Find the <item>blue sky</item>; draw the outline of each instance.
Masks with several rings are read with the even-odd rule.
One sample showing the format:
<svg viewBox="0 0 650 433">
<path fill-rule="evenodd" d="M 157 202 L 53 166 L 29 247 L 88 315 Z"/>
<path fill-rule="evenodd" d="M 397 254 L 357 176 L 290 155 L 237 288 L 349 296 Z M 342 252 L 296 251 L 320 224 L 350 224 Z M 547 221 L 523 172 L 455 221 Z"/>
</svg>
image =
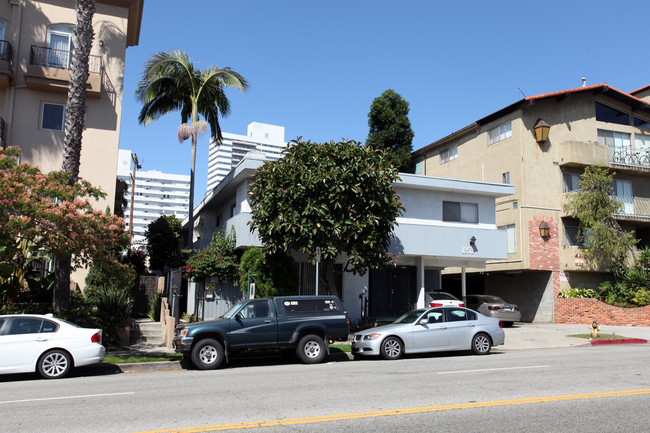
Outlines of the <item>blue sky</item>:
<svg viewBox="0 0 650 433">
<path fill-rule="evenodd" d="M 391 87 L 410 103 L 410 119 L 415 136 L 413 146 L 416 150 L 524 97 L 579 87 L 583 76 L 589 85 L 605 82 L 621 91 L 632 91 L 650 83 L 650 59 L 646 45 L 650 2 L 643 0 L 620 2 L 593 0 L 544 1 L 412 0 L 243 0 L 226 2 L 219 0 L 145 0 L 139 46 L 127 48 L 120 147 L 136 152 L 144 170 L 156 170 L 178 174 L 190 174 L 190 141 L 179 144 L 175 136 L 181 115 L 172 112 L 145 128 L 136 121 L 141 106 L 133 96 L 146 59 L 156 52 L 177 49 L 187 52 L 199 68 L 228 66 L 242 74 L 251 84 L 245 95 L 232 88 L 227 93 L 231 102 L 231 115 L 220 122 L 223 131 L 245 135 L 248 124 L 253 121 L 285 126 L 285 140 L 301 137 L 315 141 L 348 139 L 365 140 L 368 132 L 367 116 L 372 100 Z M 207 184 L 208 134 L 198 141 L 195 204 L 203 197 Z"/>
</svg>

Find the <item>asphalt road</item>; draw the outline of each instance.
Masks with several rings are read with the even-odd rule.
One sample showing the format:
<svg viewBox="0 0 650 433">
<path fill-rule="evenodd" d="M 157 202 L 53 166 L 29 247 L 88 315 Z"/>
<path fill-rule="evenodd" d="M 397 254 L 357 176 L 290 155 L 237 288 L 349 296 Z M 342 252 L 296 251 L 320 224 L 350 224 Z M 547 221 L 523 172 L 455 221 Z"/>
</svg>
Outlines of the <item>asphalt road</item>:
<svg viewBox="0 0 650 433">
<path fill-rule="evenodd" d="M 464 354 L 441 354 L 413 357 L 391 362 L 378 360 L 343 361 L 314 365 L 289 364 L 278 357 L 239 362 L 229 367 L 213 371 L 181 370 L 110 374 L 100 374 L 98 369 L 80 369 L 70 378 L 53 381 L 41 380 L 32 375 L 13 375 L 0 378 L 0 431 L 5 432 L 201 432 L 232 430 L 258 432 L 320 432 L 327 431 L 384 432 L 401 430 L 483 432 L 647 431 L 650 420 L 650 368 L 650 344 L 612 346 L 587 346 L 496 352 L 487 356 Z"/>
</svg>

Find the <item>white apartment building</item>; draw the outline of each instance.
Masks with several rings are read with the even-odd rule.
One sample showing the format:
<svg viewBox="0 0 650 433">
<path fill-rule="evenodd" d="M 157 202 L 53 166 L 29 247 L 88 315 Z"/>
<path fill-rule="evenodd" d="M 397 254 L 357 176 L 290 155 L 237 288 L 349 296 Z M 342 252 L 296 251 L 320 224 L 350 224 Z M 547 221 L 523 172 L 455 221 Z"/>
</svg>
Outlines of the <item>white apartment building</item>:
<svg viewBox="0 0 650 433">
<path fill-rule="evenodd" d="M 146 243 L 145 233 L 150 223 L 163 215 L 174 215 L 181 221 L 189 215 L 189 208 L 190 176 L 165 173 L 155 170 L 146 171 L 136 170 L 135 181 L 135 192 L 133 198 L 133 231 L 132 246 L 137 247 L 143 247 Z M 131 193 L 133 169 L 132 151 L 119 149 L 117 178 L 126 182 L 127 186 L 125 197 L 127 204 L 124 214 L 127 232 L 130 227 L 131 203 Z"/>
<path fill-rule="evenodd" d="M 246 136 L 228 133 L 223 133 L 222 145 L 217 145 L 213 140 L 210 144 L 209 151 L 207 188 L 206 195 L 210 193 L 239 163 L 248 152 L 258 152 L 264 154 L 268 160 L 278 160 L 282 155 L 283 149 L 287 147 L 284 137 L 284 127 L 255 122 L 248 124 Z"/>
</svg>

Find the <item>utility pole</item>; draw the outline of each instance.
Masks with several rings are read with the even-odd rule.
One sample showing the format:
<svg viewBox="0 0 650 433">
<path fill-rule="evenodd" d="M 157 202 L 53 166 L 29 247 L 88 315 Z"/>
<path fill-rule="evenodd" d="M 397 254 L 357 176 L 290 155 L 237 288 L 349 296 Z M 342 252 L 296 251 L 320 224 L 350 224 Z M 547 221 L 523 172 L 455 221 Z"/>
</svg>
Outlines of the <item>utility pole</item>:
<svg viewBox="0 0 650 433">
<path fill-rule="evenodd" d="M 131 155 L 133 163 L 133 167 L 131 176 L 131 197 L 130 206 L 129 229 L 129 239 L 132 244 L 133 232 L 133 219 L 135 187 L 136 179 L 136 173 L 137 169 L 141 169 L 142 168 L 138 161 L 137 154 L 133 153 Z"/>
</svg>

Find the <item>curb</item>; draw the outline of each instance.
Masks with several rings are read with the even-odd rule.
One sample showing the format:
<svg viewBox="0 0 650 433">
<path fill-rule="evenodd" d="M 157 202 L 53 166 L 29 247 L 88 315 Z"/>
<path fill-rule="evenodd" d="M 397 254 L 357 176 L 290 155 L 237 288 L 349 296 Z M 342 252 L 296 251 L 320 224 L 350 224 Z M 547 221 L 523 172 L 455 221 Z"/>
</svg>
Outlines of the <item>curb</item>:
<svg viewBox="0 0 650 433">
<path fill-rule="evenodd" d="M 597 345 L 618 344 L 646 344 L 649 342 L 644 339 L 628 338 L 623 339 L 610 339 L 594 340 L 590 340 L 591 345 Z"/>
</svg>

